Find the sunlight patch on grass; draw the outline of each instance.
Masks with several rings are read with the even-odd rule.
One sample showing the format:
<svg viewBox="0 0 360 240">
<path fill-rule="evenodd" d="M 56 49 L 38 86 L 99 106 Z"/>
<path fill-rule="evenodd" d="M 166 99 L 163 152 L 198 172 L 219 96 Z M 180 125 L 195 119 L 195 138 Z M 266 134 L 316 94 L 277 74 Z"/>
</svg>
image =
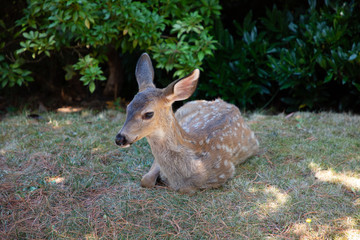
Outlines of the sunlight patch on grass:
<svg viewBox="0 0 360 240">
<path fill-rule="evenodd" d="M 347 230 L 344 232 L 344 236 L 345 234 L 347 240 L 359 240 L 360 238 L 360 230 L 358 229 L 350 229 L 348 230 Z"/>
<path fill-rule="evenodd" d="M 57 184 L 61 183 L 65 181 L 65 178 L 64 177 L 56 176 L 54 177 L 46 177 L 45 180 L 46 182 L 54 184 L 56 183 Z"/>
<path fill-rule="evenodd" d="M 334 183 L 340 183 L 351 189 L 353 189 L 360 190 L 360 178 L 352 177 L 347 176 L 346 174 L 338 173 L 334 172 L 334 170 L 322 170 L 315 173 L 315 177 L 322 181 Z"/>
<path fill-rule="evenodd" d="M 290 199 L 289 195 L 282 190 L 274 186 L 268 186 L 264 189 L 252 188 L 249 189 L 249 192 L 254 193 L 252 194 L 260 193 L 265 197 L 263 198 L 259 198 L 262 202 L 265 198 L 265 202 L 259 203 L 259 205 L 263 212 L 264 213 L 268 214 L 269 213 L 278 211 L 280 208 L 284 207 L 289 200 Z"/>
<path fill-rule="evenodd" d="M 95 240 L 99 239 L 96 235 L 95 233 L 88 233 L 90 234 L 85 234 L 84 238 L 87 240 Z"/>
<path fill-rule="evenodd" d="M 314 172 L 315 173 L 315 177 L 321 181 L 326 182 L 335 183 L 335 184 L 339 183 L 345 186 L 350 189 L 354 190 L 355 191 L 359 191 L 360 189 L 360 178 L 351 176 L 348 176 L 355 173 L 347 173 L 349 174 L 343 173 L 338 173 L 332 169 L 324 170 L 323 170 L 316 164 L 311 162 L 310 167 Z"/>
<path fill-rule="evenodd" d="M 297 223 L 292 226 L 292 230 L 296 235 L 301 236 L 307 235 L 310 230 L 310 228 L 308 224 L 306 223 Z"/>
<path fill-rule="evenodd" d="M 249 214 L 248 218 L 252 219 L 255 212 L 257 220 L 256 221 L 260 221 L 268 222 L 267 227 L 273 231 L 278 231 L 284 223 L 285 225 L 288 219 L 289 221 L 289 216 L 284 216 L 283 213 L 286 212 L 289 207 L 288 202 L 289 204 L 290 197 L 287 193 L 275 186 L 266 186 L 265 189 L 258 189 L 258 197 L 254 198 L 256 199 L 254 207 L 256 206 L 256 211 L 252 210 Z"/>
<path fill-rule="evenodd" d="M 83 110 L 83 108 L 79 107 L 61 107 L 63 108 L 59 108 L 58 107 L 57 112 L 64 113 L 70 113 L 79 112 Z"/>
<path fill-rule="evenodd" d="M 340 239 L 355 240 L 359 240 L 360 238 L 360 231 L 358 223 L 359 219 L 356 219 L 352 217 L 346 217 L 338 220 L 339 224 L 340 225 L 344 226 L 345 230 L 341 231 L 341 237 L 340 235 L 336 238 L 334 239 Z"/>
<path fill-rule="evenodd" d="M 288 194 L 273 186 L 268 186 L 264 191 L 264 193 L 269 195 L 270 196 L 271 196 L 269 200 L 264 204 L 265 209 L 267 209 L 271 211 L 276 211 L 281 207 L 282 207 L 288 202 L 289 198 Z"/>
<path fill-rule="evenodd" d="M 352 217 L 345 217 L 342 222 L 343 222 L 343 224 L 351 229 L 353 229 L 357 227 L 358 226 L 357 224 L 357 220 Z"/>
</svg>

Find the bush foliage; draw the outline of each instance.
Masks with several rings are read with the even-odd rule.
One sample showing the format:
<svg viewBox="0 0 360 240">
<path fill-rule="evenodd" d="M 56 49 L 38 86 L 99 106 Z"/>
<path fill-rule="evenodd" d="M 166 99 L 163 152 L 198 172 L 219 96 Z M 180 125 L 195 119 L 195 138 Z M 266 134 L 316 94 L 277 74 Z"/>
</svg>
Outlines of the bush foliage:
<svg viewBox="0 0 360 240">
<path fill-rule="evenodd" d="M 29 0 L 27 7 L 23 9 L 23 16 L 15 22 L 15 26 L 5 26 L 5 22 L 1 21 L 1 25 L 6 30 L 1 33 L 0 52 L 0 67 L 1 75 L 0 82 L 2 87 L 20 85 L 33 80 L 28 69 L 21 66 L 25 62 L 30 62 L 56 54 L 61 56 L 62 51 L 70 50 L 78 55 L 78 62 L 70 66 L 63 66 L 70 75 L 75 68 L 83 76 L 79 79 L 93 92 L 95 88 L 94 80 L 106 80 L 98 64 L 107 60 L 106 51 L 110 45 L 123 52 L 131 52 L 135 50 L 150 51 L 157 62 L 157 67 L 168 70 L 176 69 L 174 76 L 183 76 L 195 67 L 201 68 L 202 62 L 205 56 L 210 55 L 215 48 L 215 42 L 209 31 L 213 22 L 220 14 L 220 6 L 217 0 L 190 1 L 186 0 L 167 1 L 167 0 L 140 1 L 122 0 L 118 1 L 110 0 L 103 1 L 81 0 Z M 6 43 L 14 40 L 19 45 L 9 47 Z M 7 37 L 10 33 L 11 39 Z"/>
<path fill-rule="evenodd" d="M 234 15 L 226 16 L 237 20 L 230 24 L 220 17 L 221 5 L 218 0 L 205 0 L 199 1 L 181 0 L 171 1 L 163 0 L 135 1 L 125 0 L 117 1 L 109 0 L 98 2 L 87 0 L 29 0 L 23 7 L 20 17 L 12 21 L 0 21 L 1 32 L 0 49 L 0 86 L 3 88 L 26 84 L 35 80 L 31 63 L 39 63 L 50 56 L 63 57 L 64 51 L 76 56 L 77 62 L 64 61 L 65 79 L 69 79 L 76 74 L 80 75 L 79 79 L 92 93 L 95 89 L 96 80 L 106 80 L 106 68 L 104 64 L 108 59 L 106 54 L 109 48 L 125 53 L 148 51 L 152 56 L 157 68 L 170 73 L 177 77 L 184 76 L 195 68 L 203 70 L 197 97 L 213 98 L 220 97 L 243 108 L 265 108 L 273 106 L 280 110 L 285 108 L 289 111 L 304 109 L 311 110 L 328 109 L 339 110 L 355 110 L 360 101 L 358 97 L 360 90 L 360 4 L 355 1 L 342 1 L 330 0 L 320 1 L 310 0 L 306 3 L 300 3 L 295 7 L 290 3 L 274 5 L 262 13 L 263 5 L 249 10 L 244 19 Z M 232 1 L 221 4 L 229 8 L 247 3 Z"/>
<path fill-rule="evenodd" d="M 201 84 L 202 93 L 208 97 L 215 97 L 220 96 L 242 107 L 266 107 L 276 98 L 284 105 L 288 106 L 288 110 L 329 108 L 339 110 L 344 110 L 355 106 L 360 103 L 357 97 L 360 92 L 360 25 L 359 4 L 354 2 L 337 4 L 327 0 L 323 6 L 316 6 L 316 1 L 309 1 L 309 8 L 305 11 L 292 12 L 288 10 L 279 10 L 275 5 L 271 10 L 267 9 L 266 16 L 256 20 L 253 19 L 251 10 L 241 23 L 235 22 L 236 31 L 233 35 L 218 22 L 215 29 L 215 35 L 221 45 L 212 58 L 207 63 L 206 81 Z"/>
</svg>

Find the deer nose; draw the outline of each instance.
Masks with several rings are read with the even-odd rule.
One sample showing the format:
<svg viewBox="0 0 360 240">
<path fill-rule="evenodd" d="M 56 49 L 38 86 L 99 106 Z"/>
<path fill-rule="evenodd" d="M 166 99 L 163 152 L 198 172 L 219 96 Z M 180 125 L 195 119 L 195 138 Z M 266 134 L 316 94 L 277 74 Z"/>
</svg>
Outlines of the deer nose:
<svg viewBox="0 0 360 240">
<path fill-rule="evenodd" d="M 119 133 L 120 134 L 117 134 L 115 139 L 115 143 L 120 146 L 124 146 L 128 144 L 128 142 L 125 136 Z"/>
</svg>

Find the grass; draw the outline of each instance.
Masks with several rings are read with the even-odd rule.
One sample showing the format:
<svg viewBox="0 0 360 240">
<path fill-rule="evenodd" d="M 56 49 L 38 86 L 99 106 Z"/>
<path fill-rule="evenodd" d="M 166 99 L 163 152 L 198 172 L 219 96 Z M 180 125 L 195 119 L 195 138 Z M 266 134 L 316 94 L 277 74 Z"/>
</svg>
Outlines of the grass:
<svg viewBox="0 0 360 240">
<path fill-rule="evenodd" d="M 111 110 L 99 112 L 84 110 L 78 113 L 46 113 L 39 119 L 29 119 L 26 112 L 6 117 L 0 121 L 0 239 L 7 239 L 360 239 L 360 116 L 348 114 L 320 113 L 296 113 L 291 116 L 280 115 L 270 116 L 254 114 L 247 119 L 261 141 L 261 152 L 242 165 L 237 166 L 236 176 L 219 189 L 198 192 L 193 196 L 181 195 L 162 186 L 151 189 L 141 188 L 139 183 L 142 175 L 150 168 L 153 158 L 146 140 L 142 140 L 125 150 L 117 148 L 113 139 L 124 121 L 124 114 Z"/>
</svg>

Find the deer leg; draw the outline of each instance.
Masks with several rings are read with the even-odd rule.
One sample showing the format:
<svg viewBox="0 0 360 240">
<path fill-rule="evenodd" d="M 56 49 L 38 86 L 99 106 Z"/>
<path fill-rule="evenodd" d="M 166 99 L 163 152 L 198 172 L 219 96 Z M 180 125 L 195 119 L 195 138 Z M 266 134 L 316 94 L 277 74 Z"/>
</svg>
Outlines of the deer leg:
<svg viewBox="0 0 360 240">
<path fill-rule="evenodd" d="M 149 172 L 142 177 L 141 182 L 141 186 L 144 187 L 150 188 L 154 187 L 157 179 L 160 174 L 160 168 L 158 164 L 157 164 L 155 160 Z"/>
</svg>

